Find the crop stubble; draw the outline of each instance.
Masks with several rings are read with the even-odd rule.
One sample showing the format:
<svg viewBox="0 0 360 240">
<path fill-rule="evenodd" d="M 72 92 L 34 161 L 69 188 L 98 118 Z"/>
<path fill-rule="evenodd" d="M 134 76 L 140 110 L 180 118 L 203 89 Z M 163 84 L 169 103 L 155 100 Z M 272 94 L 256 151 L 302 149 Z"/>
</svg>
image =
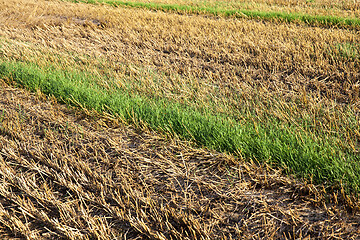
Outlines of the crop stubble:
<svg viewBox="0 0 360 240">
<path fill-rule="evenodd" d="M 255 120 L 265 121 L 267 117 L 275 117 L 286 123 L 295 123 L 321 135 L 342 135 L 334 142 L 358 152 L 360 138 L 358 126 L 359 106 L 359 55 L 352 58 L 344 56 L 338 46 L 347 43 L 359 49 L 359 32 L 342 29 L 326 29 L 293 24 L 280 24 L 248 20 L 218 19 L 199 16 L 187 16 L 136 9 L 127 9 L 52 1 L 38 2 L 16 0 L 2 2 L 2 24 L 0 35 L 6 39 L 12 39 L 14 45 L 2 43 L 2 57 L 36 62 L 45 66 L 51 63 L 56 63 L 63 68 L 85 70 L 114 77 L 119 87 L 127 88 L 136 93 L 144 94 L 154 97 L 163 97 L 198 107 L 209 107 L 217 113 L 229 114 L 241 120 L 248 111 L 255 111 Z"/>
<path fill-rule="evenodd" d="M 345 238 L 356 237 L 357 217 L 349 215 L 337 206 L 323 207 L 323 195 L 316 191 L 312 193 L 313 186 L 303 185 L 243 162 L 238 165 L 228 156 L 196 149 L 177 141 L 167 142 L 152 133 L 138 135 L 129 129 L 110 129 L 59 107 L 43 103 L 27 93 L 4 85 L 2 89 L 2 108 L 4 112 L 1 131 L 2 167 L 2 223 L 5 231 L 11 235 L 49 238 L 59 236 L 65 238 L 126 236 L 130 239 L 140 234 L 145 238 L 198 238 L 236 236 L 267 238 L 281 236 L 330 237 L 332 233 Z M 0 2 L 1 20 L 0 35 L 4 40 L 0 51 L 3 58 L 37 62 L 41 67 L 55 62 L 62 68 L 72 68 L 102 74 L 113 74 L 121 88 L 132 83 L 132 91 L 153 96 L 160 96 L 190 104 L 206 105 L 212 102 L 217 112 L 238 111 L 260 98 L 255 112 L 260 115 L 271 112 L 282 120 L 291 122 L 303 115 L 316 115 L 320 108 L 326 112 L 322 122 L 314 122 L 315 126 L 329 131 L 338 130 L 337 125 L 343 123 L 347 143 L 356 149 L 360 136 L 347 122 L 347 116 L 340 111 L 345 105 L 356 112 L 359 108 L 359 58 L 351 59 L 339 58 L 334 43 L 359 43 L 359 33 L 350 30 L 313 28 L 300 25 L 267 23 L 255 21 L 182 16 L 142 10 L 126 9 L 48 1 L 29 1 L 15 0 Z M 304 109 L 285 108 L 293 101 L 301 101 Z M 263 103 L 272 98 L 280 98 L 280 104 L 272 106 Z M 338 114 L 330 109 L 340 109 Z"/>
<path fill-rule="evenodd" d="M 215 84 L 238 84 L 242 81 L 252 85 L 261 81 L 264 87 L 301 92 L 300 85 L 310 89 L 308 81 L 313 80 L 312 86 L 325 95 L 342 102 L 348 103 L 355 99 L 356 82 L 358 78 L 358 60 L 336 60 L 336 50 L 328 48 L 337 43 L 348 43 L 359 44 L 359 34 L 355 31 L 314 28 L 289 24 L 279 24 L 242 20 L 210 19 L 199 16 L 180 16 L 175 14 L 157 13 L 135 9 L 114 9 L 110 7 L 52 2 L 43 5 L 34 3 L 36 7 L 27 2 L 20 1 L 21 6 L 2 3 L 2 36 L 43 45 L 43 47 L 97 57 L 103 57 L 108 60 L 105 64 L 115 65 L 126 62 L 155 68 L 168 73 L 178 73 L 191 77 L 200 77 L 202 81 L 211 81 Z M 269 80 L 275 84 L 267 84 Z"/>
<path fill-rule="evenodd" d="M 0 90 L 0 108 L 2 112 L 0 145 L 0 225 L 2 237 L 14 238 L 47 239 L 59 238 L 66 239 L 110 239 L 114 238 L 143 239 L 212 239 L 216 238 L 231 239 L 241 237 L 250 239 L 257 238 L 275 239 L 281 237 L 290 239 L 294 237 L 309 238 L 340 237 L 350 239 L 359 237 L 359 216 L 347 212 L 343 205 L 325 203 L 325 195 L 314 186 L 279 175 L 277 171 L 236 160 L 229 156 L 215 152 L 192 148 L 188 143 L 175 140 L 170 140 L 151 132 L 138 133 L 117 123 L 114 119 L 70 110 L 39 94 L 32 94 L 9 86 L 2 82 Z"/>
</svg>

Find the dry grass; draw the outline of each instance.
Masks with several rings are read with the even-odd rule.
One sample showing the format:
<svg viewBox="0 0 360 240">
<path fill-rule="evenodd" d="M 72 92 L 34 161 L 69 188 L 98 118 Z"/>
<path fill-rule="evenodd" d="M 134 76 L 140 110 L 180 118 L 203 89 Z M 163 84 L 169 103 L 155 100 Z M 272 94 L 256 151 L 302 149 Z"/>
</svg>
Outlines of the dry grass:
<svg viewBox="0 0 360 240">
<path fill-rule="evenodd" d="M 1 83 L 0 92 L 1 133 L 0 138 L 0 232 L 3 238 L 62 239 L 148 239 L 301 239 L 359 239 L 359 203 L 341 194 L 330 196 L 318 187 L 282 176 L 278 171 L 240 160 L 224 154 L 193 148 L 189 143 L 168 139 L 146 130 L 140 134 L 109 117 L 75 112 L 55 103 L 51 104 L 40 94 L 35 95 Z M 119 87 L 128 88 L 133 92 L 199 106 L 209 106 L 216 112 L 234 114 L 241 122 L 244 107 L 253 109 L 258 117 L 253 120 L 262 121 L 268 113 L 287 123 L 297 123 L 308 117 L 314 124 L 313 129 L 321 132 L 343 132 L 342 144 L 358 152 L 360 138 L 357 115 L 352 121 L 344 112 L 346 108 L 359 112 L 359 58 L 344 58 L 338 54 L 336 44 L 360 44 L 359 32 L 347 30 L 314 28 L 292 24 L 281 24 L 242 20 L 208 18 L 200 16 L 180 16 L 175 14 L 67 3 L 57 1 L 13 0 L 0 0 L 0 58 L 36 62 L 43 67 L 55 64 L 58 68 L 84 70 L 101 75 L 109 75 Z M 105 88 L 113 83 L 100 82 Z M 301 103 L 294 107 L 293 102 Z"/>
<path fill-rule="evenodd" d="M 359 59 L 351 60 L 337 59 L 335 45 L 343 43 L 360 44 L 358 32 L 338 29 L 311 28 L 292 24 L 279 24 L 242 20 L 209 19 L 198 16 L 179 16 L 175 14 L 155 13 L 146 10 L 128 9 L 117 9 L 80 4 L 48 2 L 34 6 L 29 1 L 13 0 L 19 4 L 2 4 L 2 29 L 1 36 L 31 43 L 53 50 L 70 53 L 65 61 L 56 60 L 62 64 L 72 65 L 75 57 L 88 56 L 90 63 L 85 67 L 99 68 L 99 64 L 94 64 L 94 58 L 101 58 L 102 68 L 114 70 L 123 63 L 138 65 L 162 71 L 169 74 L 175 73 L 190 78 L 189 81 L 200 81 L 193 84 L 199 85 L 199 96 L 214 90 L 199 82 L 205 82 L 227 90 L 226 84 L 237 85 L 241 82 L 251 85 L 261 85 L 266 88 L 295 92 L 301 92 L 303 88 L 314 91 L 314 95 L 321 94 L 338 101 L 347 103 L 356 101 L 356 82 L 358 78 Z M 26 57 L 29 53 L 16 53 L 17 46 L 4 56 L 13 54 L 15 58 Z M 169 92 L 186 86 L 178 86 L 164 86 Z M 53 61 L 54 59 L 45 58 L 42 62 Z M 80 64 L 88 60 L 79 58 Z M 40 55 L 34 60 L 39 60 L 44 56 Z"/>
<path fill-rule="evenodd" d="M 211 239 L 360 239 L 359 202 L 340 193 L 330 196 L 319 187 L 281 175 L 277 170 L 244 161 L 217 152 L 193 148 L 190 143 L 168 138 L 146 130 L 140 133 L 122 125 L 112 118 L 68 109 L 38 93 L 32 94 L 0 82 L 0 234 L 3 239 Z M 256 113 L 260 116 L 270 112 L 282 121 L 293 122 L 300 116 L 311 116 L 325 110 L 324 120 L 313 124 L 317 127 L 332 131 L 341 124 L 345 125 L 346 144 L 357 147 L 359 134 L 351 129 L 346 115 L 342 115 L 341 108 L 359 109 L 359 59 L 345 61 L 328 51 L 337 43 L 359 43 L 359 32 L 345 30 L 313 28 L 288 24 L 265 23 L 245 20 L 229 20 L 150 12 L 145 10 L 123 9 L 49 1 L 0 0 L 0 14 L 1 58 L 35 62 L 44 67 L 54 64 L 59 68 L 84 70 L 101 75 L 112 75 L 119 87 L 128 87 L 134 92 L 200 106 L 212 105 L 216 112 L 233 112 L 241 118 L 241 107 L 257 100 Z M 271 106 L 264 104 L 276 97 L 282 99 L 278 105 Z M 296 109 L 290 104 L 298 100 L 305 106 Z M 111 83 L 101 82 L 106 88 Z"/>
<path fill-rule="evenodd" d="M 0 107 L 2 113 L 0 143 L 0 225 L 2 237 L 36 239 L 173 239 L 262 239 L 323 239 L 336 238 L 359 239 L 359 215 L 348 213 L 344 207 L 341 196 L 332 197 L 333 204 L 326 203 L 323 192 L 311 184 L 304 184 L 280 175 L 277 171 L 236 160 L 229 156 L 215 152 L 192 148 L 188 143 L 164 138 L 151 132 L 137 133 L 118 124 L 114 119 L 75 112 L 48 100 L 44 96 L 32 94 L 9 86 L 1 82 Z"/>
<path fill-rule="evenodd" d="M 206 18 L 199 16 L 182 16 L 136 9 L 118 9 L 82 4 L 60 3 L 56 1 L 46 1 L 41 4 L 32 1 L 14 0 L 2 2 L 1 26 L 0 35 L 8 42 L 3 42 L 1 50 L 2 57 L 35 62 L 44 66 L 54 62 L 61 68 L 77 69 L 114 77 L 118 86 L 124 88 L 129 88 L 131 92 L 169 99 L 198 107 L 210 106 L 215 112 L 230 113 L 240 120 L 244 118 L 246 108 L 256 109 L 256 114 L 262 122 L 268 114 L 288 123 L 297 123 L 303 129 L 304 121 L 311 122 L 311 131 L 331 133 L 345 131 L 341 140 L 346 146 L 358 152 L 359 130 L 356 126 L 358 119 L 357 115 L 350 117 L 344 111 L 349 108 L 355 113 L 359 112 L 359 56 L 349 58 L 343 55 L 338 46 L 359 46 L 359 32 L 341 29 L 326 29 L 288 24 L 265 23 L 256 21 Z M 106 86 L 111 84 L 101 83 Z"/>
</svg>

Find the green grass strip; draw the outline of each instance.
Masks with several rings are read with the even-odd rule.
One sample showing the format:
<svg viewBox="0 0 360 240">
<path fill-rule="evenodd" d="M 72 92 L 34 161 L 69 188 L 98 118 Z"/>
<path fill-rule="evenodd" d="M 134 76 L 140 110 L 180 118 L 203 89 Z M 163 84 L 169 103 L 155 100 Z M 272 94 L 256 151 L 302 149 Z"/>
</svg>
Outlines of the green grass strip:
<svg viewBox="0 0 360 240">
<path fill-rule="evenodd" d="M 359 156 L 354 153 L 345 151 L 334 146 L 325 139 L 314 138 L 310 133 L 300 132 L 294 128 L 284 124 L 275 119 L 269 123 L 263 124 L 249 121 L 244 124 L 240 124 L 233 119 L 223 116 L 219 116 L 206 112 L 200 112 L 196 109 L 166 100 L 158 99 L 152 99 L 130 93 L 120 89 L 114 89 L 108 90 L 96 84 L 96 77 L 82 72 L 60 71 L 50 66 L 44 70 L 31 63 L 0 60 L 0 78 L 9 79 L 33 91 L 39 90 L 46 94 L 54 96 L 64 102 L 69 104 L 80 103 L 83 107 L 100 111 L 105 111 L 120 117 L 130 123 L 136 123 L 143 122 L 149 127 L 155 130 L 177 135 L 184 139 L 193 140 L 200 146 L 205 146 L 209 148 L 232 153 L 248 159 L 256 159 L 263 162 L 268 162 L 274 166 L 281 167 L 298 176 L 308 178 L 312 177 L 315 183 L 321 183 L 331 186 L 337 186 L 342 182 L 346 189 L 356 195 L 359 193 L 360 173 Z"/>
<path fill-rule="evenodd" d="M 326 15 L 322 16 L 318 15 L 311 15 L 299 13 L 270 12 L 266 12 L 254 10 L 248 10 L 238 9 L 232 10 L 220 8 L 191 6 L 187 5 L 169 4 L 155 3 L 137 2 L 133 2 L 114 0 L 70 0 L 73 2 L 79 2 L 95 4 L 96 3 L 103 3 L 117 7 L 118 6 L 124 6 L 136 8 L 144 8 L 152 10 L 179 12 L 185 13 L 206 14 L 210 14 L 216 16 L 222 16 L 240 18 L 247 18 L 269 20 L 278 20 L 286 22 L 302 22 L 309 25 L 333 27 L 335 26 L 353 29 L 360 29 L 360 19 L 356 18 L 348 18 Z"/>
</svg>

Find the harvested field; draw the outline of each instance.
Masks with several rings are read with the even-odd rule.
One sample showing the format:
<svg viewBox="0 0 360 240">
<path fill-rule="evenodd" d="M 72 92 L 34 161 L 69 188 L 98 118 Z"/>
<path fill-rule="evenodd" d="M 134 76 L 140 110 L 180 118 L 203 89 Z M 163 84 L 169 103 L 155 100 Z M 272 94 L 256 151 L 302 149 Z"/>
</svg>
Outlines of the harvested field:
<svg viewBox="0 0 360 240">
<path fill-rule="evenodd" d="M 82 69 L 95 69 L 99 71 L 100 65 L 103 70 L 111 69 L 119 72 L 117 78 L 123 81 L 124 69 L 123 64 L 131 64 L 134 77 L 138 77 L 137 81 L 142 81 L 140 91 L 150 91 L 153 95 L 163 91 L 172 92 L 183 90 L 182 95 L 193 92 L 193 86 L 180 85 L 178 78 L 156 84 L 141 75 L 141 71 L 150 71 L 154 69 L 167 74 L 171 78 L 178 74 L 187 81 L 198 81 L 190 84 L 198 85 L 198 101 L 205 101 L 209 91 L 214 95 L 220 90 L 220 99 L 225 102 L 237 102 L 226 96 L 236 91 L 243 91 L 242 84 L 253 88 L 259 85 L 267 91 L 280 93 L 280 95 L 301 93 L 304 88 L 310 96 L 335 100 L 341 103 L 353 103 L 358 101 L 357 82 L 359 78 L 359 62 L 358 47 L 360 43 L 359 32 L 339 29 L 312 28 L 288 24 L 278 24 L 244 20 L 208 19 L 201 16 L 180 16 L 175 14 L 155 13 L 146 10 L 128 9 L 117 9 L 87 5 L 48 3 L 44 6 L 39 6 L 34 10 L 31 4 L 21 2 L 20 11 L 15 14 L 16 9 L 12 3 L 3 7 L 1 36 L 19 41 L 27 44 L 15 44 L 5 53 L 6 44 L 2 49 L 4 57 L 33 60 L 45 65 L 50 61 L 58 61 L 58 65 L 85 65 Z M 32 45 L 41 46 L 42 53 L 32 57 Z M 346 44 L 353 45 L 353 59 L 346 55 Z M 53 55 L 54 51 L 62 53 L 56 60 Z"/>
<path fill-rule="evenodd" d="M 120 86 L 129 86 L 132 91 L 153 96 L 164 97 L 191 104 L 196 100 L 197 104 L 221 106 L 215 111 L 237 113 L 243 104 L 244 99 L 251 98 L 254 93 L 253 89 L 260 91 L 262 96 L 281 97 L 289 102 L 306 97 L 310 105 L 314 106 L 321 100 L 327 105 L 350 104 L 357 112 L 359 108 L 359 95 L 358 88 L 360 59 L 357 51 L 360 37 L 358 32 L 338 29 L 313 28 L 288 24 L 277 24 L 243 20 L 208 19 L 200 16 L 180 16 L 175 14 L 155 13 L 144 10 L 122 9 L 84 5 L 48 3 L 33 10 L 33 6 L 29 2 L 21 4 L 21 14 L 16 13 L 12 3 L 3 9 L 1 34 L 3 38 L 17 40 L 9 44 L 2 43 L 2 56 L 6 58 L 33 61 L 45 67 L 51 62 L 55 62 L 61 68 L 72 68 L 114 75 Z M 346 55 L 346 43 L 354 46 L 354 59 Z M 292 110 L 289 119 L 293 114 L 300 115 Z M 259 106 L 258 111 L 265 111 Z"/>
<path fill-rule="evenodd" d="M 0 144 L 0 177 L 1 181 L 0 196 L 0 216 L 1 238 L 56 239 L 235 239 L 255 239 L 335 238 L 358 239 L 360 235 L 359 215 L 348 213 L 341 205 L 325 203 L 325 194 L 311 184 L 305 184 L 280 175 L 278 171 L 259 167 L 254 164 L 236 160 L 230 156 L 215 152 L 193 148 L 186 142 L 167 139 L 151 132 L 138 133 L 131 129 L 118 124 L 114 120 L 96 115 L 89 115 L 66 108 L 49 99 L 1 83 L 0 98 L 0 109 L 2 113 Z"/>
<path fill-rule="evenodd" d="M 1 116 L 0 135 L 0 208 L 1 238 L 62 239 L 254 239 L 359 239 L 360 147 L 360 36 L 358 30 L 242 18 L 227 18 L 198 14 L 183 14 L 97 4 L 74 3 L 54 0 L 0 0 L 0 112 Z M 308 3 L 258 0 L 247 5 L 280 8 L 301 12 L 319 14 L 322 10 L 337 9 L 339 16 L 358 17 L 358 9 L 347 2 L 318 2 Z M 232 1 L 209 1 L 200 4 L 236 7 Z M 157 1 L 171 5 L 173 1 Z M 185 4 L 200 5 L 196 1 Z M 61 106 L 61 102 L 72 106 Z"/>
</svg>

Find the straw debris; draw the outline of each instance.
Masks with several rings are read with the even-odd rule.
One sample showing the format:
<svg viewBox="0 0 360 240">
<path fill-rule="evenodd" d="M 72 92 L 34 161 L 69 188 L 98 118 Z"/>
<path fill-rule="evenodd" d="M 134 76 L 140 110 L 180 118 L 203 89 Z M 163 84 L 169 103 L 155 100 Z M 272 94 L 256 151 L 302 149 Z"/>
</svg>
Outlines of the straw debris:
<svg viewBox="0 0 360 240">
<path fill-rule="evenodd" d="M 327 201 L 320 187 L 298 181 L 282 175 L 276 170 L 237 160 L 227 155 L 202 149 L 193 148 L 189 143 L 177 140 L 171 140 L 149 131 L 139 133 L 118 123 L 113 119 L 85 114 L 47 100 L 45 96 L 30 93 L 1 83 L 0 98 L 0 108 L 2 113 L 0 143 L 0 228 L 2 237 L 36 239 L 112 239 L 116 238 L 137 239 L 235 239 L 239 238 L 252 239 L 335 238 L 357 239 L 359 235 L 359 215 L 347 212 L 340 197 L 338 204 Z"/>
</svg>

